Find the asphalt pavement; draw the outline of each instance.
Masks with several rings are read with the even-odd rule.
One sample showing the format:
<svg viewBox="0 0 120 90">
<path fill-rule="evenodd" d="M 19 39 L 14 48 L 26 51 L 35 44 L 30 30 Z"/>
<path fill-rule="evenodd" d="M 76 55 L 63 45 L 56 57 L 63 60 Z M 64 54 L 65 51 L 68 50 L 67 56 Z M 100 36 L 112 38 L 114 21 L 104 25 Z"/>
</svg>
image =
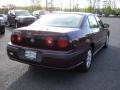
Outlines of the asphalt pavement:
<svg viewBox="0 0 120 90">
<path fill-rule="evenodd" d="M 89 72 L 85 73 L 84 73 L 77 71 L 61 71 L 55 70 L 41 69 L 29 67 L 29 65 L 28 65 L 14 61 L 12 61 L 8 58 L 6 50 L 7 43 L 8 43 L 10 39 L 10 35 L 12 31 L 12 28 L 6 28 L 6 32 L 5 35 L 1 36 L 0 37 L 0 90 L 120 90 L 120 45 L 120 18 L 102 18 L 103 21 L 109 24 L 110 24 L 110 31 L 111 31 L 109 47 L 107 49 L 103 49 L 98 53 L 96 55 L 92 67 Z"/>
</svg>

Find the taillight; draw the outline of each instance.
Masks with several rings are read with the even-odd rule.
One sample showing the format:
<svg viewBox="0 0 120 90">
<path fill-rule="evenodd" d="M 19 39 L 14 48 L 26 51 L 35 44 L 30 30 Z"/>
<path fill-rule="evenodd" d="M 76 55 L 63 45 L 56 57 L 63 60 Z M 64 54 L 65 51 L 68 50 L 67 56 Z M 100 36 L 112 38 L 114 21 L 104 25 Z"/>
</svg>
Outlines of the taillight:
<svg viewBox="0 0 120 90">
<path fill-rule="evenodd" d="M 60 37 L 58 40 L 58 47 L 62 48 L 66 48 L 69 44 L 69 42 L 67 38 L 65 37 Z"/>
<path fill-rule="evenodd" d="M 52 37 L 46 37 L 45 40 L 45 44 L 48 46 L 53 46 L 54 44 L 54 38 Z"/>
<path fill-rule="evenodd" d="M 23 41 L 23 36 L 20 34 L 21 35 L 17 34 L 12 34 L 11 37 L 11 42 L 14 42 L 19 43 Z"/>
<path fill-rule="evenodd" d="M 15 34 L 11 35 L 11 42 L 13 42 L 17 41 L 17 35 L 13 35 Z"/>
</svg>

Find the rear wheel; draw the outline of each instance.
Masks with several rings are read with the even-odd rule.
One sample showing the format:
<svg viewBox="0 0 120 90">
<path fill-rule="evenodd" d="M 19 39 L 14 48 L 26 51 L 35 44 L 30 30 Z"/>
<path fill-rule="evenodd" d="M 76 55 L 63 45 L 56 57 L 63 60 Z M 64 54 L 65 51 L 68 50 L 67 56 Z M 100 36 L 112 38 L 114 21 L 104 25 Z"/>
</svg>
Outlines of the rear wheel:
<svg viewBox="0 0 120 90">
<path fill-rule="evenodd" d="M 109 43 L 109 36 L 107 36 L 106 41 L 104 47 L 107 48 Z"/>
<path fill-rule="evenodd" d="M 8 20 L 6 24 L 7 27 L 11 27 L 12 26 Z"/>
<path fill-rule="evenodd" d="M 90 68 L 93 60 L 93 53 L 92 48 L 89 48 L 86 53 L 85 56 L 84 63 L 83 61 L 82 67 L 82 71 L 86 72 L 89 71 Z"/>
</svg>

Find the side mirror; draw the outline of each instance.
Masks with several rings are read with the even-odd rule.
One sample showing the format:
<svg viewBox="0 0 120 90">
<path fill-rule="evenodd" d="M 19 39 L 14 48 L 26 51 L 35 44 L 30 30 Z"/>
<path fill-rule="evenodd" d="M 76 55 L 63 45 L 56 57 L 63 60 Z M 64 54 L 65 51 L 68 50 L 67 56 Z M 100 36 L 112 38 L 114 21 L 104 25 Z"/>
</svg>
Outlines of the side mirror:
<svg viewBox="0 0 120 90">
<path fill-rule="evenodd" d="M 105 22 L 104 27 L 105 28 L 109 28 L 109 24 L 106 24 Z"/>
<path fill-rule="evenodd" d="M 13 17 L 14 17 L 16 16 L 12 13 L 9 14 Z"/>
</svg>

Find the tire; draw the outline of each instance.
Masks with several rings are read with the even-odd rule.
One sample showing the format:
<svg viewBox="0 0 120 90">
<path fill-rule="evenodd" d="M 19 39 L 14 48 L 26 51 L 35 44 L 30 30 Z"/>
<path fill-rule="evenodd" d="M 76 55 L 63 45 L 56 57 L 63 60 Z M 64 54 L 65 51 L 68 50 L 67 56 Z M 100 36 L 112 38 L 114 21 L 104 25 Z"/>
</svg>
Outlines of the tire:
<svg viewBox="0 0 120 90">
<path fill-rule="evenodd" d="M 0 33 L 1 35 L 5 34 L 5 27 L 3 27 Z"/>
<path fill-rule="evenodd" d="M 18 28 L 19 27 L 17 22 L 15 22 L 15 28 Z"/>
<path fill-rule="evenodd" d="M 83 64 L 82 63 L 81 70 L 84 72 L 88 72 L 91 67 L 91 66 L 93 59 L 93 52 L 91 47 L 86 51 L 85 56 L 85 58 Z"/>
<path fill-rule="evenodd" d="M 12 26 L 8 20 L 6 25 L 7 27 L 11 27 Z"/>
<path fill-rule="evenodd" d="M 109 43 L 109 36 L 107 36 L 106 41 L 104 47 L 105 48 L 107 48 Z"/>
</svg>

